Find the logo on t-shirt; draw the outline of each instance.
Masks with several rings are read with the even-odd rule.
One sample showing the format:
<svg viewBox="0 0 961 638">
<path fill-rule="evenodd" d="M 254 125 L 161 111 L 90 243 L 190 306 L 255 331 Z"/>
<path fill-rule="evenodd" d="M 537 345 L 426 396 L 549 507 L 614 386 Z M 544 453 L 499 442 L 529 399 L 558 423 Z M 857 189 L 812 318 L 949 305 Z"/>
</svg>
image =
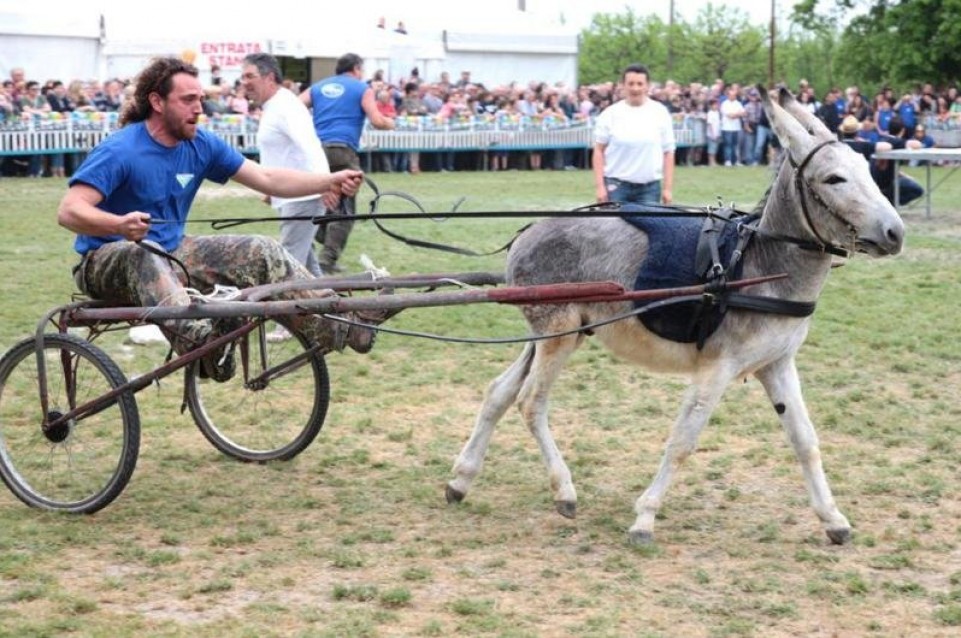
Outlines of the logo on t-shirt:
<svg viewBox="0 0 961 638">
<path fill-rule="evenodd" d="M 321 92 L 324 97 L 331 99 L 335 99 L 341 97 L 345 92 L 345 88 L 342 84 L 336 83 L 330 83 L 332 84 L 327 84 L 321 87 Z"/>
<path fill-rule="evenodd" d="M 186 188 L 189 183 L 193 180 L 194 174 L 181 173 L 176 175 L 176 179 L 182 188 Z"/>
</svg>

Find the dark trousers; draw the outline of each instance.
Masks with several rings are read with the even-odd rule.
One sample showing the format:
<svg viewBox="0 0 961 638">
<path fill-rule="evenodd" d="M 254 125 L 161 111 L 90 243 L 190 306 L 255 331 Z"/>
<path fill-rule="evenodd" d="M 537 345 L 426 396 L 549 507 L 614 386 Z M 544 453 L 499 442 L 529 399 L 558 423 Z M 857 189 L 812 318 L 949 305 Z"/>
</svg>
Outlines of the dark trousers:
<svg viewBox="0 0 961 638">
<path fill-rule="evenodd" d="M 323 246 L 319 259 L 320 265 L 327 275 L 339 269 L 337 263 L 344 250 L 353 226 L 353 221 L 344 221 L 325 224 L 319 224 L 314 239 Z M 331 172 L 348 169 L 360 170 L 360 161 L 356 152 L 348 146 L 339 144 L 323 145 Z M 339 215 L 354 215 L 356 208 L 355 197 L 342 197 L 337 208 L 332 213 Z"/>
</svg>

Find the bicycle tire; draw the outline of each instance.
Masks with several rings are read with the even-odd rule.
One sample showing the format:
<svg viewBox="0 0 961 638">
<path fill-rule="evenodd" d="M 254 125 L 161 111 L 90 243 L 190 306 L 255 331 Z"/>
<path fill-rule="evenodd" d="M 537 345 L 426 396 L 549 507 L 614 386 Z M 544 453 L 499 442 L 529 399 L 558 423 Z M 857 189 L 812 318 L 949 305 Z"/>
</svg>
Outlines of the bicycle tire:
<svg viewBox="0 0 961 638">
<path fill-rule="evenodd" d="M 89 514 L 96 512 L 116 499 L 130 480 L 138 459 L 140 439 L 140 420 L 134 393 L 124 393 L 98 411 L 68 422 L 61 427 L 44 431 L 40 403 L 35 338 L 28 338 L 16 344 L 0 360 L 0 477 L 14 495 L 29 506 L 47 510 Z M 56 333 L 44 335 L 49 417 L 55 417 L 96 398 L 127 382 L 125 375 L 102 349 L 73 335 Z M 73 378 L 72 388 L 67 378 Z"/>
<path fill-rule="evenodd" d="M 253 387 L 245 381 L 243 367 L 238 361 L 234 378 L 222 383 L 200 379 L 200 360 L 185 367 L 185 399 L 193 419 L 203 435 L 215 448 L 230 457 L 245 462 L 264 462 L 292 459 L 308 447 L 322 429 L 329 403 L 329 378 L 324 356 L 312 352 L 296 370 L 272 379 L 263 387 Z M 288 320 L 279 318 L 278 323 L 291 333 L 290 340 L 274 343 L 266 342 L 267 362 L 258 359 L 259 340 L 265 338 L 265 323 L 240 339 L 247 339 L 251 349 L 249 378 L 309 350 L 310 344 L 306 338 L 290 328 Z"/>
</svg>

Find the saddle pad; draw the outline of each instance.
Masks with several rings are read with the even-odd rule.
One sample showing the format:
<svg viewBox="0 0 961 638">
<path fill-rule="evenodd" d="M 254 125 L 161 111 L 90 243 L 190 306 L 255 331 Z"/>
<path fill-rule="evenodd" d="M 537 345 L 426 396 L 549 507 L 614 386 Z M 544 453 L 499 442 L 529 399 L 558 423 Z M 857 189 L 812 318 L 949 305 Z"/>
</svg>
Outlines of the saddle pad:
<svg viewBox="0 0 961 638">
<path fill-rule="evenodd" d="M 705 220 L 697 217 L 631 215 L 631 211 L 644 212 L 643 206 L 622 206 L 624 220 L 641 230 L 648 236 L 649 244 L 648 254 L 635 280 L 634 290 L 642 290 L 700 285 L 708 281 L 695 268 L 697 248 Z M 669 303 L 638 315 L 644 326 L 660 337 L 682 343 L 693 343 L 707 338 L 720 326 L 726 309 L 723 304 L 706 306 L 700 300 Z M 721 224 L 721 231 L 718 235 L 718 252 L 721 264 L 727 267 L 737 242 L 737 223 Z M 726 273 L 729 279 L 737 279 L 740 275 L 742 261 L 738 261 L 733 272 Z M 647 300 L 637 300 L 634 307 L 641 308 L 654 302 Z"/>
</svg>

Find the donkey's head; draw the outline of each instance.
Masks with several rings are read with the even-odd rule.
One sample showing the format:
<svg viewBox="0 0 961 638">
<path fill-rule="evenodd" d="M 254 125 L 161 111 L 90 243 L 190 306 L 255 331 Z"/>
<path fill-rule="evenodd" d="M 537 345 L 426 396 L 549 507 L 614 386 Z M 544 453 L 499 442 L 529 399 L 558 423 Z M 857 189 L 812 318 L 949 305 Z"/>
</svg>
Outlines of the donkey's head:
<svg viewBox="0 0 961 638">
<path fill-rule="evenodd" d="M 796 101 L 791 93 L 783 87 L 770 93 L 762 86 L 758 86 L 769 121 L 787 155 L 789 167 L 782 167 L 782 175 L 790 169 L 794 195 L 802 219 L 801 224 L 819 243 L 849 246 L 853 243 L 856 250 L 875 256 L 893 255 L 901 251 L 904 237 L 904 224 L 895 209 L 882 194 L 871 176 L 868 164 L 863 157 L 842 142 L 817 118 Z"/>
</svg>

